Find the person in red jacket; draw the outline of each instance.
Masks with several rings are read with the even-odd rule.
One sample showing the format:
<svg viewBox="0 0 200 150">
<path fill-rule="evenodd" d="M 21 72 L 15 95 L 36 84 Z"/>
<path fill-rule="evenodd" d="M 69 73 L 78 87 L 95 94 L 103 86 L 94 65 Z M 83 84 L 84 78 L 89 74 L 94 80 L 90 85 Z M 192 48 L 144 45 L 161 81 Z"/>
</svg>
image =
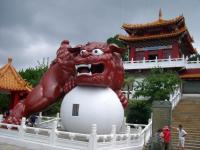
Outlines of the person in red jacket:
<svg viewBox="0 0 200 150">
<path fill-rule="evenodd" d="M 169 150 L 169 147 L 171 139 L 171 133 L 168 126 L 164 126 L 163 131 L 164 145 L 164 150 Z"/>
</svg>

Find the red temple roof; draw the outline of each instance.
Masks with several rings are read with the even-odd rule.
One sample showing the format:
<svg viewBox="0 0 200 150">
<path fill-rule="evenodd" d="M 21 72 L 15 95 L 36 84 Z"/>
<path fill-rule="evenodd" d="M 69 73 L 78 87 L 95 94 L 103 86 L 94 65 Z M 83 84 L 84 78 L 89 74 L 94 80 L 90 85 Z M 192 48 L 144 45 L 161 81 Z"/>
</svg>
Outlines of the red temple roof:
<svg viewBox="0 0 200 150">
<path fill-rule="evenodd" d="M 183 71 L 182 71 L 179 73 L 180 77 L 180 78 L 185 79 L 191 79 L 200 78 L 200 69 L 188 69 Z"/>
</svg>

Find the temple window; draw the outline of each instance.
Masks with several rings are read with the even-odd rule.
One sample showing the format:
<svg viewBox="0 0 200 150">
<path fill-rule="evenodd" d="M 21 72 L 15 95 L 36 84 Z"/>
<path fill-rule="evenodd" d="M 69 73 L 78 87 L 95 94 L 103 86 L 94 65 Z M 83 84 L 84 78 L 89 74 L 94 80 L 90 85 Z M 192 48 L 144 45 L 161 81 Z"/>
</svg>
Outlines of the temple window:
<svg viewBox="0 0 200 150">
<path fill-rule="evenodd" d="M 143 60 L 144 56 L 144 52 L 143 51 L 141 52 L 136 52 L 136 55 L 135 60 Z"/>
<path fill-rule="evenodd" d="M 163 50 L 163 59 L 168 59 L 169 57 L 170 55 L 171 57 L 171 49 L 167 49 Z"/>
</svg>

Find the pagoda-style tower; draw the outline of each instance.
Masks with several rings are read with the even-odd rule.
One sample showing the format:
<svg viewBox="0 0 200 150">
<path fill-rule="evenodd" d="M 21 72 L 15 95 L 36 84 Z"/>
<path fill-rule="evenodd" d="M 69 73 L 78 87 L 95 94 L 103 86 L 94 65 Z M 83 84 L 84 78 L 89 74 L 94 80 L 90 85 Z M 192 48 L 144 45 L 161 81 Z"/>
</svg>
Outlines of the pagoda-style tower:
<svg viewBox="0 0 200 150">
<path fill-rule="evenodd" d="M 0 69 L 0 92 L 5 93 L 10 93 L 11 95 L 11 101 L 9 109 L 11 110 L 19 101 L 26 97 L 26 96 L 32 89 L 32 87 L 20 76 L 12 65 L 12 59 L 10 58 L 8 58 L 8 63 Z"/>
<path fill-rule="evenodd" d="M 123 41 L 128 44 L 130 48 L 129 55 L 129 59 L 132 60 L 141 60 L 145 58 L 146 60 L 161 59 L 165 59 L 169 58 L 169 56 L 172 58 L 178 58 L 182 57 L 182 55 L 186 56 L 190 56 L 192 54 L 196 53 L 196 50 L 194 49 L 192 44 L 193 40 L 189 33 L 185 24 L 185 20 L 183 16 L 182 15 L 175 18 L 176 19 L 171 19 L 167 20 L 163 19 L 161 9 L 159 12 L 159 19 L 150 23 L 140 24 L 123 24 L 122 27 L 128 34 L 129 35 L 119 35 L 119 39 Z"/>
</svg>

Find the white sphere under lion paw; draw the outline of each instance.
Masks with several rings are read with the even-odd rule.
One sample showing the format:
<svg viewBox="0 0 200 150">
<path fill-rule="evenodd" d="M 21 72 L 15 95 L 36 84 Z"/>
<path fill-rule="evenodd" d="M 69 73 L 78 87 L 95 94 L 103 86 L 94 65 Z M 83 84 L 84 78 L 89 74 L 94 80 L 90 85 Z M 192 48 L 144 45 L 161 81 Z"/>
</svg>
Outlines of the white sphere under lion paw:
<svg viewBox="0 0 200 150">
<path fill-rule="evenodd" d="M 71 91 L 67 94 L 65 96 L 61 105 L 61 120 L 62 124 L 65 129 L 66 130 L 70 132 L 87 133 L 91 133 L 91 128 L 92 124 L 96 124 L 97 126 L 97 133 L 100 134 L 106 134 L 111 133 L 112 125 L 116 125 L 117 131 L 119 131 L 123 123 L 124 115 L 124 110 L 120 101 L 118 97 L 115 92 L 111 89 L 110 88 L 94 87 L 81 86 L 77 86 Z"/>
</svg>

